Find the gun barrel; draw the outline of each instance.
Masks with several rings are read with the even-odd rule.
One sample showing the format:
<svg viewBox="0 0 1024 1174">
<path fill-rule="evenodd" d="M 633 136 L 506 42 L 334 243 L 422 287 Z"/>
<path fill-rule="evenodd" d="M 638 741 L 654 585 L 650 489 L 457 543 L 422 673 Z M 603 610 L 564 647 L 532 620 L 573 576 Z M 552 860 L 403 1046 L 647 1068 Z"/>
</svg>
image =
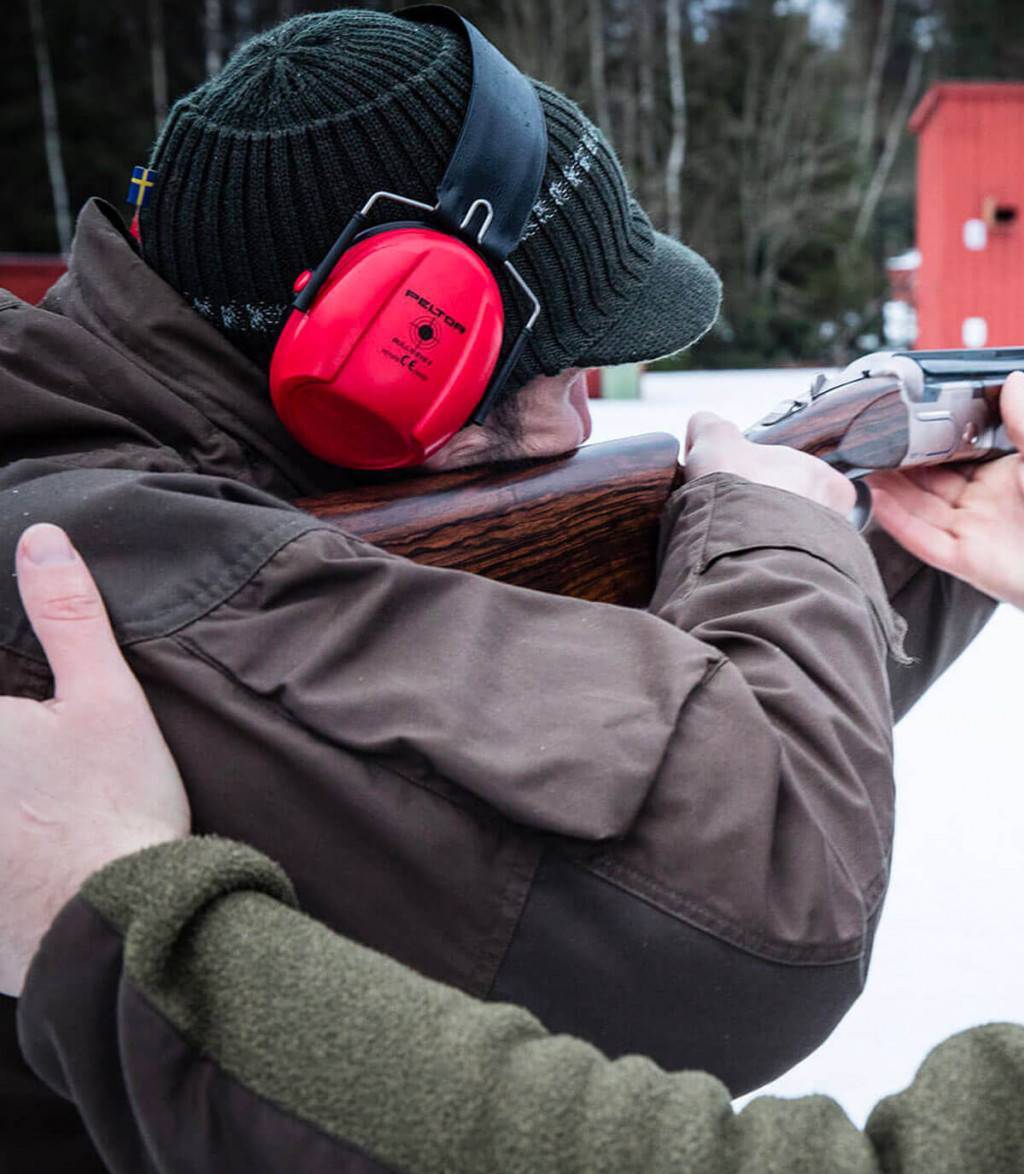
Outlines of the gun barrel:
<svg viewBox="0 0 1024 1174">
<path fill-rule="evenodd" d="M 1002 384 L 1011 372 L 1024 369 L 1024 347 L 1010 348 L 995 348 L 894 352 L 895 356 L 909 359 L 917 365 L 923 373 L 926 383 L 962 380 Z"/>
</svg>

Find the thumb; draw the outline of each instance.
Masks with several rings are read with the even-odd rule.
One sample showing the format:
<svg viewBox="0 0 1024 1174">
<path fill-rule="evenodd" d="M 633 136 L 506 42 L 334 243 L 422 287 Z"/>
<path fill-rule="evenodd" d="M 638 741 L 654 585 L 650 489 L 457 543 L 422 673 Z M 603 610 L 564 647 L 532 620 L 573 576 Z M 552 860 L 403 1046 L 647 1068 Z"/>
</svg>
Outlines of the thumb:
<svg viewBox="0 0 1024 1174">
<path fill-rule="evenodd" d="M 19 591 L 24 608 L 48 660 L 55 679 L 55 699 L 62 700 L 93 698 L 99 691 L 108 692 L 110 684 L 130 675 L 116 642 L 98 589 L 88 569 L 62 529 L 44 522 L 25 530 L 18 545 L 16 563 Z"/>
<path fill-rule="evenodd" d="M 1010 374 L 1006 381 L 1000 394 L 999 407 L 1003 422 L 1010 440 L 1019 451 L 1024 453 L 1024 372 L 1017 371 Z"/>
<path fill-rule="evenodd" d="M 697 411 L 688 420 L 685 442 L 684 455 L 688 455 L 695 443 L 702 439 L 713 439 L 716 435 L 720 441 L 730 441 L 740 436 L 739 429 L 728 421 L 712 412 L 704 411 Z"/>
</svg>

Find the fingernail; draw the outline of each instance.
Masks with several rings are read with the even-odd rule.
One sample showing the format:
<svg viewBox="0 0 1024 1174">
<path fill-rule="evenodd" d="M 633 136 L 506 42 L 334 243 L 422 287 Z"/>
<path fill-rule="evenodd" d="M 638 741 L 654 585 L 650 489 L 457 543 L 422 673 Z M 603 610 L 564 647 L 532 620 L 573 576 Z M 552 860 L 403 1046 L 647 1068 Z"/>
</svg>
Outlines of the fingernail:
<svg viewBox="0 0 1024 1174">
<path fill-rule="evenodd" d="M 28 560 L 37 565 L 59 564 L 74 562 L 75 552 L 66 534 L 57 526 L 45 522 L 29 528 L 23 536 L 22 549 Z"/>
</svg>

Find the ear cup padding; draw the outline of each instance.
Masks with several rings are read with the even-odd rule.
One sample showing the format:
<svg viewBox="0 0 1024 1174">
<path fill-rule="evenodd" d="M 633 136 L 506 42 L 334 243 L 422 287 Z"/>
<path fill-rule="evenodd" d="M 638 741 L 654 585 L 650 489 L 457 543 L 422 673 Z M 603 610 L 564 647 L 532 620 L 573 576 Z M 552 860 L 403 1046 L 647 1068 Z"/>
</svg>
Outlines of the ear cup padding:
<svg viewBox="0 0 1024 1174">
<path fill-rule="evenodd" d="M 308 313 L 293 308 L 275 348 L 270 371 L 271 397 L 281 420 L 299 443 L 322 459 L 344 467 L 368 469 L 398 468 L 420 463 L 449 440 L 469 418 L 484 393 L 498 358 L 503 336 L 503 309 L 497 282 L 486 262 L 461 240 L 427 227 L 397 227 L 363 238 L 345 252 L 318 293 Z"/>
</svg>

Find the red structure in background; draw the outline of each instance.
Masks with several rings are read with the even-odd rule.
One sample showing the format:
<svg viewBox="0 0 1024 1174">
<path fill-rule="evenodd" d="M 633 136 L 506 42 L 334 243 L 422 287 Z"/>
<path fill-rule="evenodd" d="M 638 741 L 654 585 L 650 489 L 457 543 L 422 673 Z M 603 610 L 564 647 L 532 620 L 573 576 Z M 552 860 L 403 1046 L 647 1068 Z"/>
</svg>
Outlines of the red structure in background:
<svg viewBox="0 0 1024 1174">
<path fill-rule="evenodd" d="M 0 288 L 7 289 L 23 300 L 34 304 L 38 302 L 53 283 L 66 271 L 65 261 L 59 256 L 0 253 Z"/>
<path fill-rule="evenodd" d="M 1024 345 L 1024 84 L 978 83 L 945 83 L 932 86 L 911 117 L 909 129 L 919 137 L 917 179 L 917 245 L 922 258 L 916 277 L 916 303 L 919 331 L 915 346 L 921 348 Z"/>
</svg>

